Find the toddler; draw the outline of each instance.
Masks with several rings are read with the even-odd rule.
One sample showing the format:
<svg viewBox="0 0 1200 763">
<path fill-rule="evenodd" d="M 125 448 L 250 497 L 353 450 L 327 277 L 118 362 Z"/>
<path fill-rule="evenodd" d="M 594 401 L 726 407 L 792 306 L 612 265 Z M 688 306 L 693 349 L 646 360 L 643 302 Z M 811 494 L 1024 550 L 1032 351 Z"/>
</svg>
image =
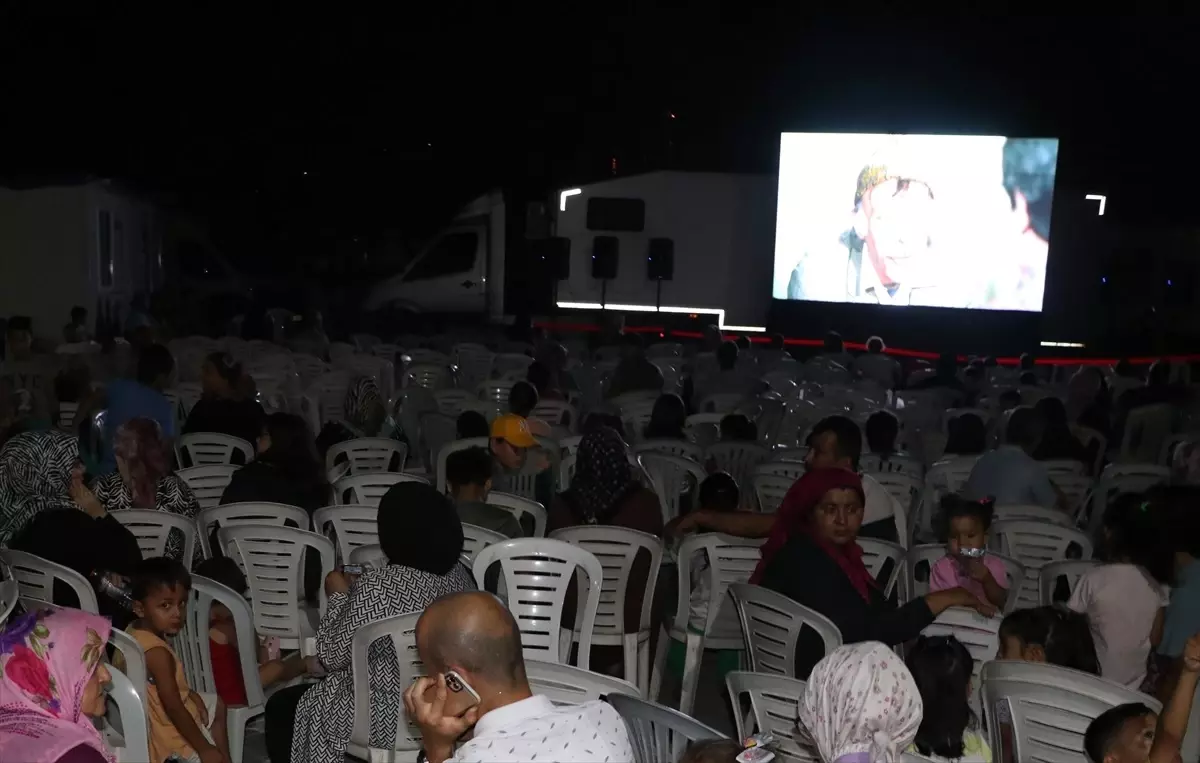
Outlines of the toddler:
<svg viewBox="0 0 1200 763">
<path fill-rule="evenodd" d="M 992 500 L 971 501 L 954 494 L 948 494 L 941 499 L 942 532 L 947 542 L 948 554 L 933 564 L 930 571 L 930 591 L 937 591 L 960 587 L 969 591 L 982 601 L 1002 610 L 1008 596 L 1008 582 L 1006 568 L 1001 560 L 986 553 L 987 535 L 992 519 L 993 505 Z M 973 551 L 984 551 L 982 556 L 967 555 Z"/>
</svg>

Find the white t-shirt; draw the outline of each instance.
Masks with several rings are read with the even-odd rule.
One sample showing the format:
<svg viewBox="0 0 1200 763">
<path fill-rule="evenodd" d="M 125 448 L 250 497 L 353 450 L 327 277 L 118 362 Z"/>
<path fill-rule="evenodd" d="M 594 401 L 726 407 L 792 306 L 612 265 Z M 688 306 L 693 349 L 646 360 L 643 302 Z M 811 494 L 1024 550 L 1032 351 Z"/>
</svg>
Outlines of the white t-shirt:
<svg viewBox="0 0 1200 763">
<path fill-rule="evenodd" d="M 473 738 L 460 746 L 448 763 L 527 763 L 531 761 L 585 762 L 590 763 L 628 761 L 634 760 L 626 726 L 619 714 L 605 702 L 593 701 L 577 705 L 557 707 L 544 695 L 535 695 L 487 713 L 476 722 Z"/>
<path fill-rule="evenodd" d="M 1150 635 L 1158 610 L 1166 604 L 1161 586 L 1153 580 L 1145 570 L 1133 564 L 1115 563 L 1100 565 L 1083 574 L 1076 585 L 1068 603 L 1069 609 L 1086 614 L 1089 618 L 1102 677 L 1137 690 L 1145 678 L 1147 658 L 1151 648 Z"/>
<path fill-rule="evenodd" d="M 867 524 L 889 518 L 894 518 L 897 526 L 897 537 L 903 542 L 907 535 L 906 509 L 899 504 L 883 486 L 868 474 L 860 474 L 865 500 L 863 524 Z"/>
</svg>

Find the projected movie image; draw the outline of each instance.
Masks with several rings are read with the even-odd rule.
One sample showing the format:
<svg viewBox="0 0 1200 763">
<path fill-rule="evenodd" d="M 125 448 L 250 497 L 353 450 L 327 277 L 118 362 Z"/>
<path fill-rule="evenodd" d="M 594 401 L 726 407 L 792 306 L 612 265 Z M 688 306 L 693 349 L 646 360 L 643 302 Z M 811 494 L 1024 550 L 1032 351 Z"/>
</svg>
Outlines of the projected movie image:
<svg viewBox="0 0 1200 763">
<path fill-rule="evenodd" d="M 781 142 L 773 295 L 777 299 L 998 310 L 1041 311 L 1045 282 L 1058 145 L 1058 139 L 980 136 L 784 133 Z"/>
</svg>

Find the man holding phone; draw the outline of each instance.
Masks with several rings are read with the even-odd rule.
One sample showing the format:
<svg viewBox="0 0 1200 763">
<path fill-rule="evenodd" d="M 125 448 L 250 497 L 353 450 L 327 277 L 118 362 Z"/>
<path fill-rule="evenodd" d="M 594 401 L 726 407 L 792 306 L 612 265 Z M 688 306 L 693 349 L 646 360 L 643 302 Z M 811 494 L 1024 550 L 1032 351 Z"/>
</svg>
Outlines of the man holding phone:
<svg viewBox="0 0 1200 763">
<path fill-rule="evenodd" d="M 624 722 L 612 707 L 600 700 L 558 709 L 545 696 L 532 694 L 526 675 L 519 629 L 509 610 L 493 595 L 483 592 L 464 592 L 444 596 L 428 607 L 419 619 L 416 630 L 417 649 L 430 675 L 419 678 L 403 693 L 407 714 L 422 731 L 425 758 L 429 763 L 526 761 L 542 759 L 569 763 L 573 761 L 634 761 Z M 473 727 L 475 734 L 455 751 L 455 742 Z"/>
</svg>

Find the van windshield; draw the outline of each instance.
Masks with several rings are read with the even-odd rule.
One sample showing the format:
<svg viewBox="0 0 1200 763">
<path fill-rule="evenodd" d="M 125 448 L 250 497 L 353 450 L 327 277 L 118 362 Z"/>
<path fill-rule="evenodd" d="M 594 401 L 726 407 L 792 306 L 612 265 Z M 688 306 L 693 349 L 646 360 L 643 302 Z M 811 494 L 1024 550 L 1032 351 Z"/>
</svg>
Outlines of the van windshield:
<svg viewBox="0 0 1200 763">
<path fill-rule="evenodd" d="M 469 273 L 474 267 L 478 245 L 478 233 L 471 231 L 448 233 L 436 241 L 433 245 L 405 276 L 406 281 L 431 279 L 446 276 Z"/>
</svg>

